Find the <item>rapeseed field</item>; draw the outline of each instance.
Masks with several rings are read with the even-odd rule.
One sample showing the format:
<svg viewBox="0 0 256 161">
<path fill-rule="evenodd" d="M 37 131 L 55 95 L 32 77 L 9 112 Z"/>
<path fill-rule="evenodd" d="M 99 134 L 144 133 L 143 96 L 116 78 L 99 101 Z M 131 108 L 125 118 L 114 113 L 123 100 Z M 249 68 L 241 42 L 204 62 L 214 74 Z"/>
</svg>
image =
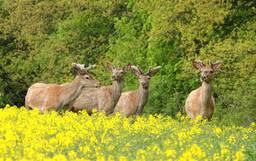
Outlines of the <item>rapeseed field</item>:
<svg viewBox="0 0 256 161">
<path fill-rule="evenodd" d="M 233 160 L 237 161 L 248 160 L 256 160 L 256 126 L 253 122 L 249 127 L 231 126 L 218 126 L 211 122 L 203 121 L 199 118 L 193 122 L 180 114 L 174 119 L 170 117 L 160 115 L 138 116 L 140 117 L 123 118 L 119 115 L 107 117 L 102 113 L 94 113 L 91 117 L 85 112 L 76 113 L 68 112 L 60 113 L 52 112 L 43 114 L 36 110 L 28 110 L 23 107 L 19 108 L 7 105 L 6 107 L 0 110 L 0 160 L 54 160 L 58 161 L 73 160 L 90 160 L 111 161 L 118 160 L 123 161 L 136 160 L 140 161 L 147 160 L 177 160 L 181 161 L 196 160 L 210 160 L 226 161 Z"/>
</svg>

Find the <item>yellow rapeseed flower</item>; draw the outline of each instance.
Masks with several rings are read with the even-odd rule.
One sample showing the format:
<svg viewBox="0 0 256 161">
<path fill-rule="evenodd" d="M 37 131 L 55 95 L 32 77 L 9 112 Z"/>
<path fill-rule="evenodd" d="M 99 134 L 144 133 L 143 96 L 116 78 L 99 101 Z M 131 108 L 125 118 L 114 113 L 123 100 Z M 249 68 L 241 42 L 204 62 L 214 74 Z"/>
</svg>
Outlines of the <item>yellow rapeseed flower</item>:
<svg viewBox="0 0 256 161">
<path fill-rule="evenodd" d="M 219 127 L 213 129 L 214 133 L 218 136 L 220 136 L 222 132 L 221 128 L 217 128 Z"/>
<path fill-rule="evenodd" d="M 222 127 L 203 121 L 192 122 L 184 119 L 181 114 L 177 114 L 178 121 L 170 117 L 161 115 L 153 115 L 124 118 L 119 114 L 112 116 L 107 116 L 103 113 L 94 113 L 90 117 L 84 110 L 78 114 L 71 112 L 65 112 L 61 114 L 54 112 L 49 112 L 42 114 L 38 109 L 32 110 L 28 110 L 24 108 L 18 108 L 15 106 L 6 105 L 5 109 L 0 109 L 0 160 L 14 160 L 21 161 L 30 160 L 63 161 L 67 160 L 74 161 L 103 160 L 118 160 L 122 161 L 135 160 L 141 161 L 154 160 L 179 160 L 183 161 L 194 160 L 249 160 L 253 157 L 247 154 L 254 154 L 253 148 L 256 132 L 254 122 L 248 127 L 230 126 Z M 213 135 L 218 136 L 217 140 Z"/>
<path fill-rule="evenodd" d="M 228 139 L 229 143 L 233 144 L 234 142 L 235 144 L 236 138 L 235 137 L 231 135 L 231 137 L 230 135 Z"/>
<path fill-rule="evenodd" d="M 119 159 L 119 161 L 127 161 L 127 158 L 124 156 L 120 156 Z"/>
<path fill-rule="evenodd" d="M 242 150 L 240 150 L 236 152 L 235 155 L 236 159 L 235 157 L 235 161 L 241 161 L 245 160 L 245 158 Z"/>
<path fill-rule="evenodd" d="M 171 149 L 167 149 L 165 152 L 165 153 L 167 157 L 171 157 L 176 156 L 176 150 Z"/>
</svg>

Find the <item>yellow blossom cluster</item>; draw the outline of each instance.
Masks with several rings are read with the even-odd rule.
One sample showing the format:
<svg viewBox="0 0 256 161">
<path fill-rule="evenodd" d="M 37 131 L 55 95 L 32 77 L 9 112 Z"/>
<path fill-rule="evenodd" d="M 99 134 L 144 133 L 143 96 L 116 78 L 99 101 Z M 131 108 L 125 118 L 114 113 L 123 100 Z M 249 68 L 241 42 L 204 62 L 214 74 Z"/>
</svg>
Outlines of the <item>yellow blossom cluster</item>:
<svg viewBox="0 0 256 161">
<path fill-rule="evenodd" d="M 51 112 L 42 114 L 37 110 L 28 110 L 23 107 L 19 108 L 7 105 L 6 107 L 0 110 L 0 160 L 54 160 L 58 161 L 73 160 L 88 160 L 113 161 L 117 160 L 122 161 L 136 160 L 140 161 L 147 160 L 178 160 L 182 161 L 197 160 L 201 160 L 205 161 L 210 160 L 234 160 L 239 161 L 256 159 L 256 127 L 254 122 L 249 127 L 227 126 L 216 126 L 214 123 L 201 120 L 200 118 L 194 121 L 190 121 L 185 117 L 178 114 L 178 118 L 174 119 L 170 117 L 159 115 L 154 115 L 123 118 L 119 114 L 112 116 L 106 116 L 102 113 L 95 113 L 90 116 L 85 112 L 76 113 L 70 112 L 59 113 Z"/>
</svg>

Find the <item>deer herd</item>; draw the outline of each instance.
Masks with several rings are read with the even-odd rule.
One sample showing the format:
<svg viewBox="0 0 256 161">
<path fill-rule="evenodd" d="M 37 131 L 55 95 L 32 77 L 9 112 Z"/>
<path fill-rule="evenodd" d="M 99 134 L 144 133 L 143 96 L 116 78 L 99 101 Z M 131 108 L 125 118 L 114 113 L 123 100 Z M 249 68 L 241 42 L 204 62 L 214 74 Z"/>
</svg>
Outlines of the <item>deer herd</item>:
<svg viewBox="0 0 256 161">
<path fill-rule="evenodd" d="M 107 68 L 112 74 L 111 78 L 112 80 L 112 85 L 105 86 L 101 86 L 100 82 L 92 78 L 90 71 L 96 65 L 90 65 L 86 67 L 82 64 L 72 63 L 72 70 L 76 76 L 73 81 L 59 85 L 55 84 L 36 83 L 30 86 L 25 97 L 25 107 L 29 109 L 38 108 L 41 112 L 52 111 L 60 111 L 65 107 L 70 111 L 77 112 L 81 110 L 86 110 L 88 114 L 91 114 L 94 108 L 98 111 L 106 113 L 106 115 L 112 115 L 119 112 L 123 116 L 140 115 L 143 111 L 143 109 L 148 100 L 149 92 L 149 81 L 156 73 L 160 71 L 161 65 L 150 69 L 146 72 L 144 72 L 137 66 L 129 64 L 121 68 L 115 67 L 109 63 L 107 64 Z M 200 79 L 202 83 L 201 87 L 194 90 L 189 94 L 185 102 L 185 110 L 187 114 L 191 119 L 195 119 L 199 115 L 206 119 L 210 120 L 213 114 L 215 106 L 214 98 L 212 95 L 212 85 L 213 73 L 219 69 L 221 65 L 221 62 L 210 63 L 210 67 L 206 67 L 202 61 L 193 61 L 192 64 L 196 69 L 200 70 L 201 74 Z M 124 80 L 124 75 L 130 70 L 133 72 L 137 78 L 139 83 L 138 89 L 133 91 L 122 92 Z"/>
</svg>

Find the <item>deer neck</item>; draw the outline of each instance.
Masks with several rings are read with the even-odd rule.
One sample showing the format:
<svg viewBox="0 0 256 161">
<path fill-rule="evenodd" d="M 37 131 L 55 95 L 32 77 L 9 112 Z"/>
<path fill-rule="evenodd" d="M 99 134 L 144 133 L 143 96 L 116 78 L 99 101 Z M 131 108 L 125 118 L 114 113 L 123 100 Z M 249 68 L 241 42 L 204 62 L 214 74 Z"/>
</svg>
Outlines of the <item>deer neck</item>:
<svg viewBox="0 0 256 161">
<path fill-rule="evenodd" d="M 203 82 L 201 88 L 202 88 L 202 92 L 201 95 L 202 99 L 201 106 L 202 104 L 201 112 L 204 113 L 209 106 L 211 100 L 212 94 L 212 85 L 210 81 L 209 83 Z"/>
<path fill-rule="evenodd" d="M 137 108 L 136 113 L 137 115 L 142 113 L 144 107 L 148 100 L 148 95 L 149 91 L 148 93 L 148 88 L 146 89 L 142 87 L 144 86 L 140 85 L 138 91 L 137 90 L 138 96 Z"/>
<path fill-rule="evenodd" d="M 81 79 L 77 76 L 73 81 L 65 85 L 64 84 L 64 89 L 65 91 L 63 92 L 64 96 L 62 97 L 64 101 L 63 102 L 62 106 L 64 106 L 70 103 L 76 99 L 81 93 L 85 86 L 81 84 L 80 80 Z"/>
<path fill-rule="evenodd" d="M 116 80 L 118 81 L 113 81 L 112 86 L 112 95 L 114 106 L 115 106 L 119 99 L 121 95 L 122 91 L 123 84 L 123 80 Z"/>
</svg>

